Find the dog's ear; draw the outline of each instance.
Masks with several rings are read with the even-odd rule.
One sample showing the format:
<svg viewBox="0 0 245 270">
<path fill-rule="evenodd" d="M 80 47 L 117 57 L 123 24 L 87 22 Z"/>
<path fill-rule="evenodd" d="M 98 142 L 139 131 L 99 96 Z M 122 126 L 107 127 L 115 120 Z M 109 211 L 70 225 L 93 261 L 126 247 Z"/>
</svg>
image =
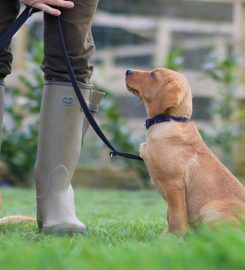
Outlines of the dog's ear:
<svg viewBox="0 0 245 270">
<path fill-rule="evenodd" d="M 162 114 L 166 113 L 167 110 L 174 107 L 178 107 L 180 104 L 182 100 L 183 96 L 183 91 L 179 82 L 175 79 L 172 79 L 172 78 L 167 82 L 165 83 L 161 89 L 159 89 L 159 92 L 158 97 L 156 97 L 157 104 L 153 107 L 156 107 L 156 110 L 159 109 L 159 113 L 158 111 L 157 114 Z"/>
<path fill-rule="evenodd" d="M 177 80 L 173 79 L 171 79 L 164 88 L 162 92 L 164 92 L 165 97 L 164 100 L 166 108 L 175 107 L 179 105 L 182 99 L 182 92 L 180 84 Z"/>
<path fill-rule="evenodd" d="M 183 96 L 183 91 L 180 84 L 176 79 L 172 78 L 171 78 L 160 87 L 155 93 L 156 94 L 152 102 L 150 102 L 148 111 L 150 116 L 155 116 L 157 115 L 166 113 L 168 109 L 172 108 L 177 107 L 179 106 L 182 100 Z"/>
</svg>

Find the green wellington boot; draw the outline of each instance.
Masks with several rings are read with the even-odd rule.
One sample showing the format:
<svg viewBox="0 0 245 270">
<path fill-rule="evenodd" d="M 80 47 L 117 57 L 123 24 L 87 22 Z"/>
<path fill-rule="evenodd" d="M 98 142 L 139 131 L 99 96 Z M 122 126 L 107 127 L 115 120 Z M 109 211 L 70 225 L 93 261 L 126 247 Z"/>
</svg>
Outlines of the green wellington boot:
<svg viewBox="0 0 245 270">
<path fill-rule="evenodd" d="M 35 169 L 35 175 L 37 199 L 37 218 L 39 229 L 45 232 L 70 233 L 84 233 L 86 227 L 76 216 L 74 201 L 74 194 L 71 182 L 80 154 L 82 138 L 85 134 L 84 129 L 88 128 L 87 120 L 84 115 L 74 91 L 70 84 L 54 82 L 46 84 L 43 94 L 41 108 L 39 133 L 37 157 Z M 93 112 L 98 111 L 99 102 L 104 94 L 100 92 L 92 90 L 89 85 L 82 84 L 81 91 L 86 101 Z"/>
</svg>

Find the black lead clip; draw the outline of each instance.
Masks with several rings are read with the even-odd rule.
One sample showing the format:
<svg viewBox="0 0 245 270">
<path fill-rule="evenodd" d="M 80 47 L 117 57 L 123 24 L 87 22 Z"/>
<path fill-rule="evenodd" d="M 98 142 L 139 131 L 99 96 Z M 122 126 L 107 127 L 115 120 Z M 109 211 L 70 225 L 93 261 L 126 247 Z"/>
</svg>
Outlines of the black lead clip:
<svg viewBox="0 0 245 270">
<path fill-rule="evenodd" d="M 113 163 L 113 159 L 116 155 L 115 152 L 110 152 L 111 163 Z"/>
</svg>

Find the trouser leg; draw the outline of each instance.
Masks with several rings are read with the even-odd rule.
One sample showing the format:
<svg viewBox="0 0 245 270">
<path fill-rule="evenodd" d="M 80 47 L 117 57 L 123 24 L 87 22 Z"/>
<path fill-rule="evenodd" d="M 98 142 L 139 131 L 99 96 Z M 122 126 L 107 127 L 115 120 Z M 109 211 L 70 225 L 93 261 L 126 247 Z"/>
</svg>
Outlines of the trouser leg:
<svg viewBox="0 0 245 270">
<path fill-rule="evenodd" d="M 20 5 L 18 0 L 1 0 L 0 3 L 0 36 L 5 32 L 8 27 L 16 18 L 19 12 Z M 4 78 L 11 72 L 11 67 L 12 59 L 13 59 L 10 47 L 10 42 L 8 42 L 4 49 L 0 50 L 0 81 L 5 79 Z"/>
<path fill-rule="evenodd" d="M 74 0 L 75 5 L 73 9 L 67 10 L 62 10 L 61 20 L 62 28 L 68 53 L 70 57 L 71 63 L 78 81 L 85 83 L 89 83 L 93 68 L 89 61 L 94 52 L 95 48 L 91 32 L 91 27 L 94 15 L 98 4 L 98 0 Z M 56 31 L 55 17 L 45 14 L 44 17 L 44 21 L 45 25 L 44 34 L 45 45 L 44 46 L 45 54 L 42 66 L 42 68 L 45 74 L 45 79 L 48 81 L 68 81 L 70 80 L 63 57 L 63 53 L 59 46 L 60 41 Z"/>
<path fill-rule="evenodd" d="M 3 81 L 0 81 L 0 146 L 1 148 L 2 130 L 2 126 L 4 111 L 4 86 Z"/>
<path fill-rule="evenodd" d="M 0 51 L 0 143 L 1 145 L 2 126 L 4 110 L 4 84 L 3 80 L 11 71 L 12 55 L 10 47 L 10 40 L 7 45 L 1 50 Z M 17 16 L 19 12 L 20 5 L 18 0 L 1 0 L 0 3 L 0 36 L 4 33 L 9 26 L 15 19 Z"/>
</svg>

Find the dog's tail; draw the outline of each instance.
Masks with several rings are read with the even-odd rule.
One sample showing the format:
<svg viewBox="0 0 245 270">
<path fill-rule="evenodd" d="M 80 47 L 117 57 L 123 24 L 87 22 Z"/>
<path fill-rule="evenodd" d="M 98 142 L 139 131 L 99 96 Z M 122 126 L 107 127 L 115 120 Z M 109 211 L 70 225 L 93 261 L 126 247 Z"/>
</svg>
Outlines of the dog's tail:
<svg viewBox="0 0 245 270">
<path fill-rule="evenodd" d="M 10 216 L 6 217 L 0 218 L 0 224 L 14 223 L 25 222 L 35 222 L 36 220 L 35 218 L 24 216 Z"/>
</svg>

